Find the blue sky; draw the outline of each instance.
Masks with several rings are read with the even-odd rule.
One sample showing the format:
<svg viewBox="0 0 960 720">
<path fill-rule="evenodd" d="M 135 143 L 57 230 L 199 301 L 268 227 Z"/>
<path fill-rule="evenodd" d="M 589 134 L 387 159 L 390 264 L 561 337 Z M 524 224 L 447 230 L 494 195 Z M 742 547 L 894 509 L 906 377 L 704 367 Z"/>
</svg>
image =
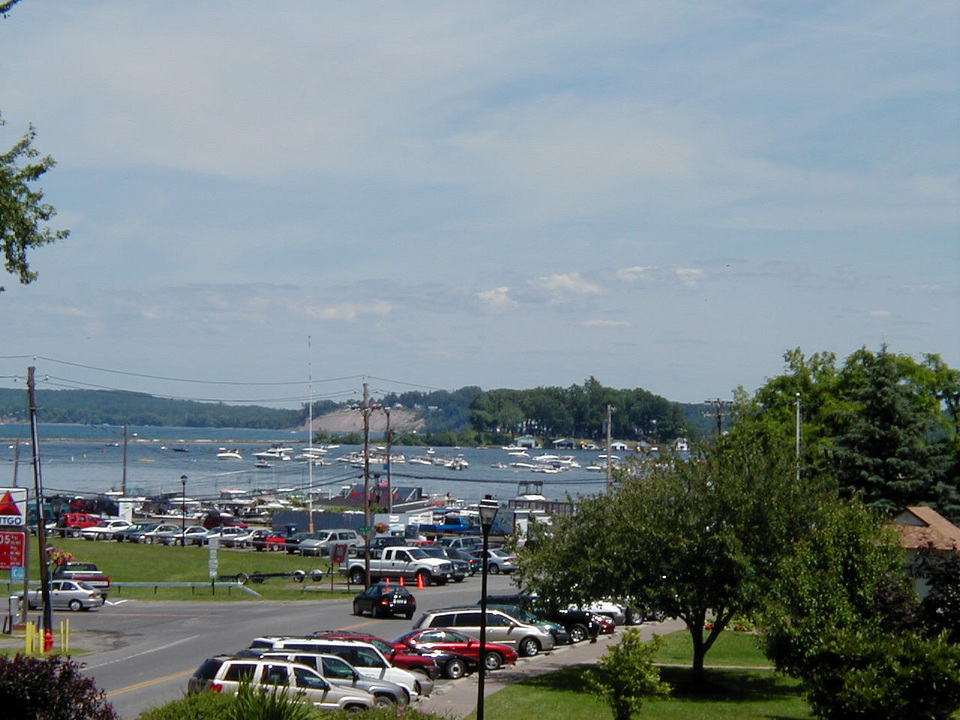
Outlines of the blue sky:
<svg viewBox="0 0 960 720">
<path fill-rule="evenodd" d="M 831 351 L 842 359 L 861 346 L 910 354 L 936 353 L 960 368 L 960 7 L 954 2 L 460 2 L 160 3 L 135 0 L 58 3 L 23 0 L 0 25 L 0 148 L 9 148 L 33 122 L 39 149 L 59 162 L 41 184 L 71 237 L 30 256 L 40 279 L 25 287 L 3 276 L 0 383 L 8 387 L 34 363 L 49 387 L 101 386 L 191 398 L 276 404 L 308 393 L 345 400 L 367 379 L 374 392 L 428 388 L 570 386 L 594 375 L 603 385 L 644 389 L 684 403 L 729 396 L 736 386 L 753 389 L 782 372 L 785 350 Z"/>
</svg>

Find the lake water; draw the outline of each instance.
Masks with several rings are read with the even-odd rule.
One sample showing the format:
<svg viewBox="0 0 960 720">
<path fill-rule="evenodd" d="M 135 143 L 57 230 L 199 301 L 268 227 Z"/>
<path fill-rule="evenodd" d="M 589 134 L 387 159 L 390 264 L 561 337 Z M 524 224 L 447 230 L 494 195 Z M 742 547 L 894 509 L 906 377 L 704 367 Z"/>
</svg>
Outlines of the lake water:
<svg viewBox="0 0 960 720">
<path fill-rule="evenodd" d="M 182 491 L 182 476 L 187 475 L 187 497 L 203 500 L 217 498 L 224 489 L 240 490 L 298 488 L 328 489 L 334 495 L 341 487 L 363 482 L 363 470 L 335 460 L 346 453 L 362 451 L 360 446 L 345 445 L 329 450 L 325 457 L 332 465 L 312 468 L 303 460 L 274 461 L 271 468 L 256 468 L 254 454 L 278 443 L 298 451 L 307 445 L 306 431 L 145 427 L 128 427 L 125 464 L 122 426 L 39 425 L 41 479 L 45 493 L 92 494 L 122 488 L 125 474 L 127 495 L 150 495 L 164 493 L 178 496 Z M 508 467 L 492 466 L 529 458 L 518 458 L 499 448 L 437 448 L 434 457 L 461 457 L 470 464 L 463 470 L 416 464 L 393 464 L 390 472 L 393 486 L 422 488 L 425 494 L 446 494 L 473 503 L 488 494 L 503 502 L 516 496 L 521 483 L 541 480 L 545 497 L 557 500 L 603 492 L 606 474 L 583 469 L 599 460 L 597 451 L 563 451 L 558 454 L 574 455 L 582 467 L 553 475 Z M 0 424 L 0 487 L 34 487 L 34 468 L 29 426 L 24 424 Z M 393 447 L 394 452 L 410 457 L 426 455 L 427 447 Z M 221 447 L 239 450 L 244 460 L 224 460 L 216 457 Z M 384 466 L 371 463 L 371 474 L 387 475 Z M 530 450 L 531 456 L 551 451 Z"/>
</svg>

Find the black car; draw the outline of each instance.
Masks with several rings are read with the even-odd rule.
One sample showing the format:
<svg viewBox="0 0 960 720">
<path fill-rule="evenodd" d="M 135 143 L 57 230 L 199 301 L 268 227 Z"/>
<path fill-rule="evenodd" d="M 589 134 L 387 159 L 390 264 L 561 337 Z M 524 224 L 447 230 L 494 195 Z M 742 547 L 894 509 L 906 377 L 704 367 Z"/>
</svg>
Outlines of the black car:
<svg viewBox="0 0 960 720">
<path fill-rule="evenodd" d="M 553 609 L 533 595 L 519 594 L 488 596 L 487 603 L 491 605 L 510 605 L 517 606 L 531 612 L 540 619 L 563 625 L 569 635 L 569 642 L 576 643 L 588 639 L 595 640 L 602 630 L 593 613 L 587 611 L 563 609 Z"/>
<path fill-rule="evenodd" d="M 365 612 L 370 612 L 371 616 L 375 618 L 385 615 L 403 614 L 409 621 L 413 616 L 416 610 L 416 599 L 405 586 L 385 583 L 375 583 L 354 597 L 353 605 L 353 613 L 360 616 Z"/>
<path fill-rule="evenodd" d="M 482 559 L 464 550 L 447 547 L 445 551 L 448 557 L 454 560 L 458 560 L 466 562 L 468 566 L 468 572 L 471 577 L 482 570 Z"/>
<path fill-rule="evenodd" d="M 420 548 L 430 556 L 449 561 L 453 566 L 453 580 L 456 582 L 462 582 L 468 575 L 472 574 L 468 562 L 459 558 L 449 555 L 446 548 L 433 545 L 427 545 Z"/>
</svg>

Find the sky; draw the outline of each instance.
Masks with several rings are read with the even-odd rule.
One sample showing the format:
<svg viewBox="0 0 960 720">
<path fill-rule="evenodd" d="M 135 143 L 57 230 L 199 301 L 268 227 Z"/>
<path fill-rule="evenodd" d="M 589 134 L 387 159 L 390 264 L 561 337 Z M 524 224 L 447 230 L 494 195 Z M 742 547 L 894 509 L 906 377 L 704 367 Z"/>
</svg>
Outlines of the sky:
<svg viewBox="0 0 960 720">
<path fill-rule="evenodd" d="M 785 351 L 832 352 L 841 360 L 862 347 L 916 356 L 934 352 L 955 369 L 960 365 L 960 9 L 956 2 L 543 1 L 263 2 L 212 0 L 199 3 L 22 0 L 0 24 L 0 152 L 12 146 L 32 123 L 38 149 L 58 162 L 38 183 L 70 237 L 29 254 L 38 279 L 27 286 L 0 272 L 0 387 L 21 387 L 28 366 L 36 366 L 40 389 L 93 387 L 234 403 L 297 406 L 309 399 L 349 400 L 367 383 L 372 393 L 576 385 L 591 377 L 612 388 L 641 388 L 679 403 L 729 397 L 740 386 L 751 392 L 785 371 Z"/>
</svg>

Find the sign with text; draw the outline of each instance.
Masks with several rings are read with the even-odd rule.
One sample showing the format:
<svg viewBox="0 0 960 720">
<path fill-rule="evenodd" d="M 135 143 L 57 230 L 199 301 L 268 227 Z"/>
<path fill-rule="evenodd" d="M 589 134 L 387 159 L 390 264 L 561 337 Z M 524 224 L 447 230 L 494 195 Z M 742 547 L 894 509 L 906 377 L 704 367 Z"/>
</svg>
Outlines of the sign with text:
<svg viewBox="0 0 960 720">
<path fill-rule="evenodd" d="M 25 535 L 23 532 L 11 531 L 0 531 L 0 569 L 10 569 L 24 566 Z"/>
<path fill-rule="evenodd" d="M 27 507 L 27 488 L 0 488 L 0 529 L 21 529 L 26 527 Z"/>
</svg>

